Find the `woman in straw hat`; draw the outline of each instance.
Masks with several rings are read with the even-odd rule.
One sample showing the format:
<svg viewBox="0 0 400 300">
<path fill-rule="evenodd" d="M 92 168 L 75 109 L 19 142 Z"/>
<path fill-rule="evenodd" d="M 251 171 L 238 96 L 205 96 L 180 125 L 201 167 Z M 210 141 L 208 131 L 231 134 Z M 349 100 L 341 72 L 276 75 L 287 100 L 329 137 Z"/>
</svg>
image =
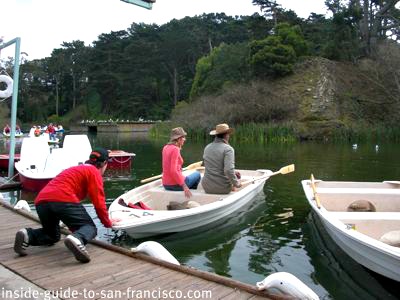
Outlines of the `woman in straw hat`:
<svg viewBox="0 0 400 300">
<path fill-rule="evenodd" d="M 238 172 L 235 172 L 235 156 L 233 147 L 229 145 L 229 136 L 235 131 L 226 124 L 218 124 L 215 129 L 210 132 L 210 135 L 215 137 L 214 141 L 206 146 L 204 151 L 203 158 L 205 169 L 205 173 L 202 180 L 202 185 L 206 193 L 221 194 L 227 194 L 231 191 L 233 191 L 237 188 L 242 187 L 239 179 L 240 175 Z"/>
<path fill-rule="evenodd" d="M 186 198 L 190 198 L 192 194 L 189 189 L 196 189 L 200 181 L 200 173 L 196 171 L 185 177 L 182 172 L 183 159 L 180 152 L 185 142 L 186 138 L 186 133 L 182 127 L 178 127 L 171 130 L 170 139 L 169 143 L 164 146 L 162 152 L 162 167 L 163 171 L 162 180 L 163 185 L 166 190 L 183 191 Z"/>
</svg>

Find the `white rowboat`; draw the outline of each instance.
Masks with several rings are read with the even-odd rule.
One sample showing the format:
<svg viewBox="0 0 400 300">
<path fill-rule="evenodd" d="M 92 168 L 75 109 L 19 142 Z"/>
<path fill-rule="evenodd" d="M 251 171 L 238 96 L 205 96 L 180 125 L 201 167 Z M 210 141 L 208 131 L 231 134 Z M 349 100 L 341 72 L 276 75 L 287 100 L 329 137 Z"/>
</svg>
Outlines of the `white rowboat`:
<svg viewBox="0 0 400 300">
<path fill-rule="evenodd" d="M 179 232 L 188 230 L 209 224 L 229 215 L 254 199 L 257 194 L 262 191 L 265 182 L 269 177 L 273 173 L 269 170 L 259 170 L 255 171 L 245 170 L 239 170 L 242 176 L 242 181 L 253 180 L 255 181 L 235 191 L 225 195 L 215 194 L 206 194 L 200 183 L 197 190 L 191 190 L 193 195 L 190 199 L 196 206 L 191 208 L 176 210 L 166 210 L 171 201 L 182 203 L 186 201 L 183 191 L 166 191 L 163 187 L 160 179 L 131 190 L 114 200 L 109 209 L 110 218 L 117 218 L 123 220 L 112 227 L 115 229 L 125 230 L 132 238 L 139 238 L 161 234 Z M 146 210 L 128 207 L 129 203 L 133 204 L 140 201 L 152 209 Z M 194 170 L 188 170 L 183 174 L 190 174 Z"/>
<path fill-rule="evenodd" d="M 303 180 L 302 185 L 309 204 L 320 219 L 327 232 L 340 248 L 361 265 L 373 271 L 396 281 L 400 281 L 400 185 L 386 182 L 354 182 L 314 181 L 312 176 L 312 180 Z"/>
</svg>

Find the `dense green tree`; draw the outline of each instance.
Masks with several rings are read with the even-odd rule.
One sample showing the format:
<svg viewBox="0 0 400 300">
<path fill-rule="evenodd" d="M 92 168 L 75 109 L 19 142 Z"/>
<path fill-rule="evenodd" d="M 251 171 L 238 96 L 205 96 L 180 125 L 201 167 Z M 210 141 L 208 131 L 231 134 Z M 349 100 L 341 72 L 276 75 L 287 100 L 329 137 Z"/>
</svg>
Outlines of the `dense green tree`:
<svg viewBox="0 0 400 300">
<path fill-rule="evenodd" d="M 278 36 L 272 36 L 260 41 L 255 41 L 251 43 L 251 58 L 250 63 L 253 69 L 254 75 L 258 77 L 264 77 L 268 76 L 277 77 L 287 75 L 293 71 L 293 66 L 296 60 L 296 54 L 292 46 L 282 44 L 282 38 Z"/>
<path fill-rule="evenodd" d="M 388 35 L 394 35 L 397 40 L 398 37 L 399 19 L 400 12 L 396 5 L 400 0 L 349 0 L 345 1 L 337 0 L 326 0 L 325 3 L 333 15 L 333 19 L 336 25 L 336 29 L 338 37 L 335 41 L 346 38 L 350 42 L 347 44 L 355 45 L 354 40 L 358 39 L 360 51 L 360 54 L 369 57 L 376 58 L 379 41 L 386 39 Z M 347 29 L 343 28 L 347 25 Z"/>
<path fill-rule="evenodd" d="M 249 52 L 247 43 L 240 43 L 228 45 L 223 43 L 218 47 L 213 49 L 213 50 L 210 54 L 199 59 L 196 69 L 196 73 L 190 95 L 191 98 L 204 94 L 214 93 L 220 90 L 224 87 L 230 86 L 234 84 L 246 82 L 249 78 L 248 52 Z"/>
<path fill-rule="evenodd" d="M 307 46 L 305 41 L 298 26 L 291 26 L 286 23 L 280 23 L 276 28 L 276 33 L 262 40 L 254 41 L 250 44 L 250 64 L 253 70 L 255 76 L 263 77 L 268 76 L 277 77 L 286 75 L 292 72 L 294 64 L 299 56 L 307 55 Z"/>
</svg>

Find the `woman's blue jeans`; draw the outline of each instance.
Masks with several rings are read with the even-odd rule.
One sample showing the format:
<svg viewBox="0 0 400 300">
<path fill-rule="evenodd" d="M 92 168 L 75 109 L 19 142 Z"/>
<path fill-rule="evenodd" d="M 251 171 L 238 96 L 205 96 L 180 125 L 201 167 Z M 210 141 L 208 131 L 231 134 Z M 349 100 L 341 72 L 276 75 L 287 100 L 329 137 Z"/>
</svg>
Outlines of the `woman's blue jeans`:
<svg viewBox="0 0 400 300">
<path fill-rule="evenodd" d="M 185 177 L 185 183 L 188 187 L 190 189 L 197 189 L 198 184 L 199 184 L 201 177 L 200 173 L 197 171 L 196 171 Z M 183 191 L 183 190 L 182 186 L 176 185 L 164 185 L 164 187 L 166 190 L 175 191 Z"/>
</svg>

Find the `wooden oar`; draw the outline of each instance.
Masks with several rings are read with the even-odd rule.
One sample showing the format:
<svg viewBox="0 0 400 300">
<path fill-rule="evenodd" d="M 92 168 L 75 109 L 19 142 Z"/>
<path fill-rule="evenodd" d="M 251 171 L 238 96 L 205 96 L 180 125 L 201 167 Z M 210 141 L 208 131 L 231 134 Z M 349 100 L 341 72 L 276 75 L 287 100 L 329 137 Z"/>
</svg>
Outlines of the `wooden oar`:
<svg viewBox="0 0 400 300">
<path fill-rule="evenodd" d="M 198 169 L 202 167 L 201 166 L 203 162 L 201 161 L 193 163 L 182 169 L 182 171 Z M 158 179 L 162 177 L 162 174 L 161 174 L 148 178 L 144 179 L 139 182 L 144 183 L 145 183 Z"/>
<path fill-rule="evenodd" d="M 312 190 L 313 190 L 314 198 L 316 202 L 317 207 L 319 208 L 321 207 L 319 195 L 317 193 L 315 184 L 315 180 L 313 174 L 311 174 L 311 177 L 310 182 Z"/>
<path fill-rule="evenodd" d="M 260 177 L 249 180 L 242 182 L 242 186 L 249 185 L 247 184 L 253 183 L 256 181 L 271 177 L 272 176 L 279 174 L 283 174 L 282 175 L 290 173 L 294 171 L 295 171 L 295 166 L 296 165 L 292 164 L 281 168 L 280 170 L 267 175 L 260 176 Z"/>
</svg>

